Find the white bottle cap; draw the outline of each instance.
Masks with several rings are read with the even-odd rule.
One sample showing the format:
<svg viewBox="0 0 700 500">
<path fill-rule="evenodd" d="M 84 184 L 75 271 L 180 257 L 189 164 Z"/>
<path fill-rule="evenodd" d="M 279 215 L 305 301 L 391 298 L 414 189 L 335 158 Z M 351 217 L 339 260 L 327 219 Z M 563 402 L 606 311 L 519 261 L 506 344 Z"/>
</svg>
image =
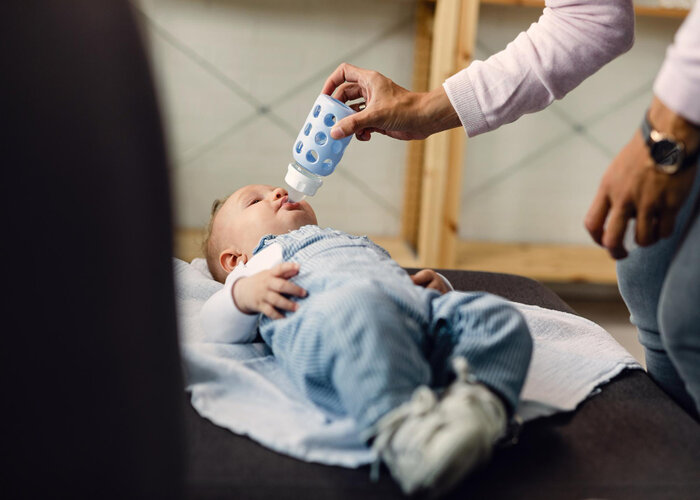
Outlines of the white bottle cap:
<svg viewBox="0 0 700 500">
<path fill-rule="evenodd" d="M 323 182 L 320 178 L 306 175 L 300 171 L 291 164 L 289 164 L 287 173 L 285 177 L 285 181 L 291 189 L 312 197 L 323 183 Z"/>
</svg>

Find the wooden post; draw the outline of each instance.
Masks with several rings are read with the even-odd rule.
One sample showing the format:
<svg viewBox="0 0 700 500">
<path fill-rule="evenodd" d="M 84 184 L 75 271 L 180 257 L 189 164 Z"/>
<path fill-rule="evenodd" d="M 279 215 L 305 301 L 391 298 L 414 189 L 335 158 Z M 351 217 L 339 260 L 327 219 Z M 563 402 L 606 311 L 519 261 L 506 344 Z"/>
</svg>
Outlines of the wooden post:
<svg viewBox="0 0 700 500">
<path fill-rule="evenodd" d="M 420 217 L 423 165 L 425 149 L 425 141 L 408 141 L 404 185 L 404 196 L 402 209 L 401 232 L 401 238 L 415 253 L 418 246 L 419 221 Z M 434 2 L 426 0 L 418 0 L 416 8 L 416 18 L 412 90 L 418 92 L 424 92 L 429 90 L 431 51 L 434 14 Z"/>
<path fill-rule="evenodd" d="M 461 187 L 461 175 L 464 146 L 466 137 L 462 128 L 433 135 L 426 140 L 422 181 L 418 244 L 418 259 L 422 266 L 447 268 L 455 266 L 456 247 L 458 234 L 457 222 Z M 447 78 L 467 66 L 471 59 L 475 43 L 479 0 L 438 0 L 436 7 L 431 58 L 430 89 L 437 88 Z"/>
</svg>

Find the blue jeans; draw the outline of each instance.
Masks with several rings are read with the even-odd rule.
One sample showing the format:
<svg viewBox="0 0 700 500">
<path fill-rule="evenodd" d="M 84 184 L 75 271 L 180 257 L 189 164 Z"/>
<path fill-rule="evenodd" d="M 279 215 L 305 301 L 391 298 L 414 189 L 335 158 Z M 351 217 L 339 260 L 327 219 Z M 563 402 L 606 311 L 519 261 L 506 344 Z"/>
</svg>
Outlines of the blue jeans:
<svg viewBox="0 0 700 500">
<path fill-rule="evenodd" d="M 274 239 L 282 245 L 284 260 L 300 262 L 300 273 L 292 279 L 310 293 L 298 301 L 300 309 L 277 320 L 261 317 L 260 333 L 287 374 L 301 391 L 320 408 L 332 415 L 349 415 L 356 421 L 359 432 L 366 435 L 376 421 L 391 410 L 409 400 L 417 386 L 445 387 L 452 378 L 450 360 L 456 356 L 465 356 L 475 377 L 499 395 L 511 413 L 517 405 L 532 353 L 532 341 L 526 323 L 518 311 L 504 299 L 484 293 L 449 292 L 445 295 L 414 285 L 407 273 L 380 248 L 367 239 L 313 226 L 305 227 Z"/>
<path fill-rule="evenodd" d="M 644 347 L 648 373 L 657 384 L 687 411 L 697 419 L 700 411 L 700 221 L 698 193 L 700 189 L 700 174 L 696 174 L 692 191 L 678 215 L 673 235 L 647 248 L 636 247 L 631 250 L 628 257 L 617 263 L 618 280 L 620 291 L 631 313 L 631 321 L 638 329 L 638 339 Z"/>
</svg>

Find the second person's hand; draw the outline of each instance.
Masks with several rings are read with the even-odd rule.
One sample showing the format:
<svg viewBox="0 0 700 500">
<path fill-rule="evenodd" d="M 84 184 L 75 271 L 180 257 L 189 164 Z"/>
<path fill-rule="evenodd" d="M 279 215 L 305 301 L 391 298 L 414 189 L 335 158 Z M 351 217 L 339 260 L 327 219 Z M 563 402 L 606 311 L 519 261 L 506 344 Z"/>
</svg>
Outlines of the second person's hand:
<svg viewBox="0 0 700 500">
<path fill-rule="evenodd" d="M 640 247 L 649 246 L 672 234 L 677 216 L 692 187 L 697 167 L 692 167 L 672 175 L 659 172 L 656 168 L 641 134 L 637 129 L 629 142 L 614 159 L 603 176 L 598 191 L 585 219 L 585 227 L 596 242 L 607 249 L 611 256 L 616 259 L 626 258 L 628 252 L 624 245 L 624 237 L 630 219 L 636 218 L 635 241 Z M 651 121 L 662 131 L 682 139 L 690 151 L 695 151 L 700 143 L 700 128 L 687 122 L 655 97 L 652 101 L 649 113 Z"/>
<path fill-rule="evenodd" d="M 374 131 L 397 139 L 404 140 L 423 139 L 436 132 L 460 126 L 459 118 L 442 86 L 432 91 L 423 93 L 412 92 L 398 85 L 380 73 L 343 63 L 326 80 L 322 93 L 330 95 L 335 91 L 334 97 L 342 102 L 364 99 L 365 108 L 361 109 L 355 104 L 356 113 L 338 122 L 331 131 L 331 135 L 335 140 L 355 134 L 359 140 L 368 141 Z"/>
</svg>

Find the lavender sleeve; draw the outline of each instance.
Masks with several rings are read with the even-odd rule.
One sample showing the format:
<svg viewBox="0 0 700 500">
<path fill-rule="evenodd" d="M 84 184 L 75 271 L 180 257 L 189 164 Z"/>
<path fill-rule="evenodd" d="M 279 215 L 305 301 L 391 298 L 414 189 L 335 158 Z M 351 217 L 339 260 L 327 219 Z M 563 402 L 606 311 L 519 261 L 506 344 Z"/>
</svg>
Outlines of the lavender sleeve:
<svg viewBox="0 0 700 500">
<path fill-rule="evenodd" d="M 608 62 L 629 49 L 634 41 L 634 12 L 631 0 L 547 0 L 542 16 L 524 32 L 520 33 L 505 49 L 483 61 L 474 61 L 466 68 L 445 81 L 444 88 L 468 135 L 472 136 L 496 129 L 500 126 L 514 121 L 524 114 L 542 110 L 554 100 L 561 98 Z"/>
<path fill-rule="evenodd" d="M 668 49 L 664 62 L 658 74 L 654 84 L 654 93 L 666 106 L 696 125 L 700 125 L 700 9 L 697 0 L 691 11 L 675 35 L 674 42 Z"/>
</svg>

